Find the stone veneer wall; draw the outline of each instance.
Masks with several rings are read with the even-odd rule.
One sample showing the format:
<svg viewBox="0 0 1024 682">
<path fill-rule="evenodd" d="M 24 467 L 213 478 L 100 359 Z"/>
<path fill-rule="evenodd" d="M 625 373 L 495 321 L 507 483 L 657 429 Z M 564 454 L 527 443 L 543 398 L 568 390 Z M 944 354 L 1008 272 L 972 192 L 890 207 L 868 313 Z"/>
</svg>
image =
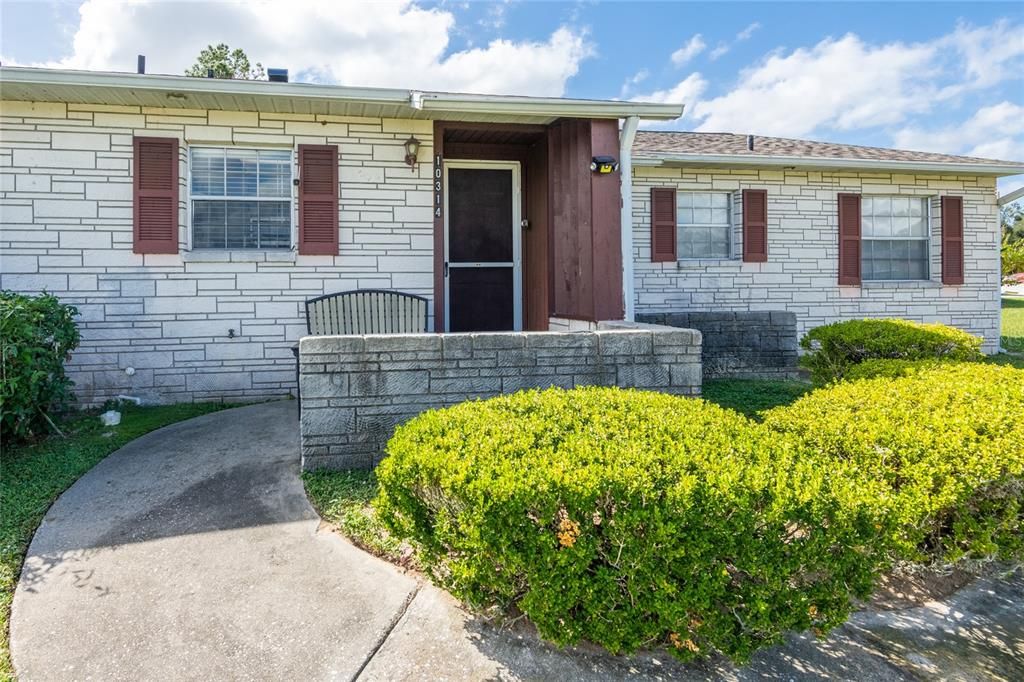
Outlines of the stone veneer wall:
<svg viewBox="0 0 1024 682">
<path fill-rule="evenodd" d="M 201 399 L 247 400 L 285 395 L 295 387 L 294 359 L 290 349 L 306 331 L 302 301 L 318 295 L 359 288 L 388 288 L 432 297 L 433 239 L 431 164 L 423 162 L 414 173 L 404 162 L 404 140 L 412 134 L 424 142 L 420 158 L 431 159 L 431 121 L 125 106 L 2 101 L 0 109 L 0 287 L 30 293 L 46 290 L 79 307 L 82 342 L 68 367 L 81 403 L 94 404 L 122 392 L 167 402 Z M 340 250 L 336 256 L 301 256 L 292 251 L 192 251 L 190 245 L 188 193 L 188 147 L 197 145 L 293 149 L 303 143 L 339 145 Z M 141 255 L 132 253 L 132 135 L 176 137 L 180 140 L 179 255 Z M 298 217 L 293 217 L 293 244 Z"/>
<path fill-rule="evenodd" d="M 396 425 L 428 409 L 442 407 L 475 398 L 486 398 L 523 389 L 552 386 L 617 385 L 688 395 L 699 395 L 701 383 L 700 333 L 693 330 L 662 328 L 553 332 L 306 337 L 300 341 L 301 441 L 303 468 L 370 468 L 381 459 L 384 448 Z"/>
<path fill-rule="evenodd" d="M 699 330 L 702 335 L 702 363 L 704 379 L 731 377 L 748 378 L 789 378 L 797 376 L 798 347 L 796 314 L 789 312 L 698 312 L 644 313 L 637 316 L 639 322 Z"/>
<path fill-rule="evenodd" d="M 984 351 L 991 353 L 998 349 L 1000 317 L 999 227 L 994 177 L 962 175 L 677 168 L 637 168 L 634 175 L 633 212 L 636 313 L 754 311 L 787 311 L 796 314 L 799 336 L 815 326 L 843 319 L 870 317 L 896 317 L 949 324 L 984 337 Z M 931 197 L 931 279 L 917 282 L 864 282 L 861 287 L 837 285 L 837 192 Z M 735 192 L 733 204 L 733 258 L 654 263 L 650 256 L 650 189 L 655 186 L 691 190 Z M 946 194 L 964 196 L 965 242 L 965 284 L 957 287 L 941 284 L 939 197 Z M 741 191 L 747 187 L 768 190 L 768 262 L 742 263 Z"/>
</svg>

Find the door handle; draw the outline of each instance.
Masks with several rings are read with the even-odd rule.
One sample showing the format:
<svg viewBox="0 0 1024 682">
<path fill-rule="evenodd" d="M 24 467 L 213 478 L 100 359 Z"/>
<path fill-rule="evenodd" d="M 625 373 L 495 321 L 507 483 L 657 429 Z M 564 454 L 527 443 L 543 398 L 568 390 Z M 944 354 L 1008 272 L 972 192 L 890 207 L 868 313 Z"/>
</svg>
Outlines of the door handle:
<svg viewBox="0 0 1024 682">
<path fill-rule="evenodd" d="M 443 267 L 443 277 L 446 278 L 448 277 L 449 267 L 449 265 L 447 261 L 445 261 Z"/>
</svg>

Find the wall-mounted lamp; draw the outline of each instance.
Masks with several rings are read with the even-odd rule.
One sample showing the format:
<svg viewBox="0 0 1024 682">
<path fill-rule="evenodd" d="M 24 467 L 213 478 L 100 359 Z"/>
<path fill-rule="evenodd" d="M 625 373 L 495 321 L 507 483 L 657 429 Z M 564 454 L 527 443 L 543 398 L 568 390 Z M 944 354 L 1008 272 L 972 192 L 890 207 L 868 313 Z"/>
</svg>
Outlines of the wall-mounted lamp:
<svg viewBox="0 0 1024 682">
<path fill-rule="evenodd" d="M 414 173 L 416 168 L 418 152 L 421 142 L 413 136 L 404 142 L 405 152 L 405 163 L 411 167 Z"/>
<path fill-rule="evenodd" d="M 619 164 L 615 158 L 611 156 L 596 156 L 592 158 L 590 166 L 590 171 L 600 174 L 609 174 L 619 170 Z"/>
</svg>

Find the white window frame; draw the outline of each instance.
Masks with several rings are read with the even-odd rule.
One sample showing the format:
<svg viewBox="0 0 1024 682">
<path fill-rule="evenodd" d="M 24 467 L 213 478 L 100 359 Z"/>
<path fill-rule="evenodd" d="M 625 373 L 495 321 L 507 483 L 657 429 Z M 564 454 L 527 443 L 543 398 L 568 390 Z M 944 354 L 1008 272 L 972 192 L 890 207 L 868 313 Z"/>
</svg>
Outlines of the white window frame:
<svg viewBox="0 0 1024 682">
<path fill-rule="evenodd" d="M 228 253 L 233 251 L 251 253 L 269 252 L 280 253 L 295 251 L 297 247 L 297 228 L 296 224 L 297 202 L 295 183 L 297 168 L 297 152 L 295 147 L 253 146 L 254 147 L 220 144 L 187 144 L 186 208 L 187 250 L 194 250 L 193 200 L 258 201 L 289 201 L 289 245 L 285 247 L 259 248 L 235 247 L 202 247 L 197 250 L 205 252 Z M 289 151 L 289 174 L 288 182 L 289 192 L 287 197 L 239 197 L 196 195 L 192 194 L 192 149 L 201 149 L 253 151 Z"/>
<path fill-rule="evenodd" d="M 862 195 L 862 198 L 883 199 L 903 198 L 920 201 L 924 204 L 922 216 L 925 223 L 925 237 L 893 237 L 889 238 L 883 237 L 865 237 L 863 225 L 864 216 L 862 209 L 860 230 L 861 234 L 861 261 L 860 265 L 862 273 L 864 268 L 864 250 L 863 242 L 872 241 L 925 241 L 925 269 L 924 276 L 920 278 L 903 279 L 899 278 L 880 279 L 876 278 L 861 278 L 865 282 L 925 282 L 931 280 L 932 272 L 932 221 L 931 198 L 927 196 L 900 194 L 873 194 L 869 195 Z"/>
<path fill-rule="evenodd" d="M 677 238 L 677 252 L 682 253 L 682 231 L 686 228 L 726 228 L 727 241 L 725 255 L 719 255 L 692 257 L 678 256 L 677 261 L 697 262 L 702 261 L 721 261 L 734 259 L 734 234 L 735 229 L 734 212 L 734 206 L 735 192 L 730 191 L 693 189 L 686 190 L 676 189 L 676 204 L 677 218 L 676 222 Z M 724 194 L 727 198 L 726 206 L 727 216 L 727 222 L 723 224 L 707 223 L 689 223 L 684 226 L 679 219 L 679 197 L 683 194 Z"/>
</svg>

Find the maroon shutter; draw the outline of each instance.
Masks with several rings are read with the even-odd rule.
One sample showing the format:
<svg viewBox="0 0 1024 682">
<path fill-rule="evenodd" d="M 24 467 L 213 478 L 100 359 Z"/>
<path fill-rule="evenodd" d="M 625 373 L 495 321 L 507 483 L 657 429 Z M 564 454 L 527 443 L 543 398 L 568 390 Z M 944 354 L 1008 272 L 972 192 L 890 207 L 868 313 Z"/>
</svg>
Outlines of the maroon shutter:
<svg viewBox="0 0 1024 682">
<path fill-rule="evenodd" d="M 838 276 L 838 285 L 861 285 L 861 198 L 859 194 L 847 194 L 839 193 L 838 198 L 839 269 Z"/>
<path fill-rule="evenodd" d="M 942 196 L 941 201 L 941 253 L 942 283 L 948 285 L 962 285 L 964 281 L 964 245 L 963 222 L 963 198 L 958 196 Z"/>
<path fill-rule="evenodd" d="M 134 154 L 133 201 L 133 252 L 140 254 L 173 254 L 178 252 L 179 212 L 178 200 L 179 192 L 179 163 L 178 140 L 174 138 L 135 137 L 133 141 Z"/>
<path fill-rule="evenodd" d="M 299 198 L 299 253 L 306 255 L 337 255 L 339 247 L 338 185 L 338 147 L 334 145 L 299 145 L 299 171 L 300 175 Z"/>
<path fill-rule="evenodd" d="M 767 191 L 760 189 L 745 189 L 742 193 L 742 216 L 743 262 L 764 262 L 768 261 L 767 244 Z"/>
<path fill-rule="evenodd" d="M 651 261 L 656 262 L 671 262 L 677 259 L 676 241 L 677 237 L 676 204 L 676 191 L 672 188 L 651 188 Z"/>
</svg>

